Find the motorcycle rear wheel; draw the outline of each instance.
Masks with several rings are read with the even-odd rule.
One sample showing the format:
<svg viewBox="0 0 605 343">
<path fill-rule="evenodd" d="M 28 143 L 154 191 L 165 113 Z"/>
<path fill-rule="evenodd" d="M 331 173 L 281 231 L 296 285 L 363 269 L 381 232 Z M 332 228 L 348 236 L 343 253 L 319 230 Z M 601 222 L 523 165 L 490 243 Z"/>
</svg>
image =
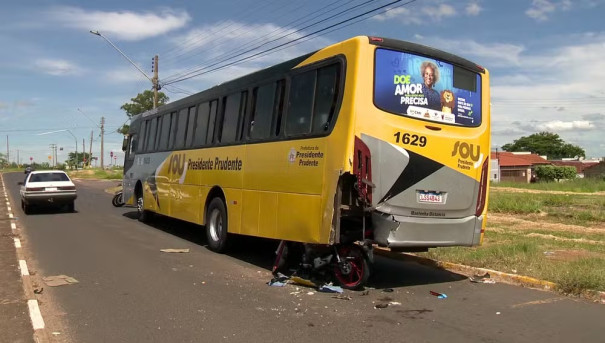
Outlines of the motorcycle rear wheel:
<svg viewBox="0 0 605 343">
<path fill-rule="evenodd" d="M 348 289 L 355 290 L 363 288 L 370 275 L 370 265 L 368 257 L 360 246 L 356 245 L 344 245 L 337 248 L 341 263 L 334 265 L 334 274 L 337 280 L 343 288 Z"/>
</svg>

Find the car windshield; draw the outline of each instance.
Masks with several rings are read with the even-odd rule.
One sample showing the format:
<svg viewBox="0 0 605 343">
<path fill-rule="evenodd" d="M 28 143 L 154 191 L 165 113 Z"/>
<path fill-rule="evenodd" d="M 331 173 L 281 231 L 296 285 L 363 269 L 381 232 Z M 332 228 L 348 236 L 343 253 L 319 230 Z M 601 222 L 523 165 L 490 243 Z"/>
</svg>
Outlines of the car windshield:
<svg viewBox="0 0 605 343">
<path fill-rule="evenodd" d="M 37 182 L 51 182 L 66 181 L 70 181 L 68 177 L 65 173 L 39 173 L 32 175 L 29 181 L 34 183 Z"/>
</svg>

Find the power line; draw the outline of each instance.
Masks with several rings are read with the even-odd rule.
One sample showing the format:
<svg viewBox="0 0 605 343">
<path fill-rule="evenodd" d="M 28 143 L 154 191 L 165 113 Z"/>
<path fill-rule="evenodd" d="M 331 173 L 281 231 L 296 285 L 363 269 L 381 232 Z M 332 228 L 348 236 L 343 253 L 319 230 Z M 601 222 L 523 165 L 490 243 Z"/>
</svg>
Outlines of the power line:
<svg viewBox="0 0 605 343">
<path fill-rule="evenodd" d="M 200 67 L 188 72 L 183 72 L 179 75 L 169 76 L 165 82 L 165 84 L 170 84 L 174 80 L 178 80 L 178 77 L 184 77 L 225 62 L 229 60 L 246 54 L 256 50 L 271 43 L 277 42 L 279 40 L 300 32 L 308 28 L 315 26 L 324 22 L 341 16 L 348 12 L 357 8 L 362 7 L 375 0 L 369 0 L 357 5 L 353 6 L 346 9 L 328 18 L 322 19 L 294 31 L 273 39 L 265 42 L 255 47 L 247 49 L 243 51 L 239 50 L 235 50 L 236 54 L 209 65 Z M 216 58 L 221 58 L 230 53 L 226 53 Z M 284 43 L 287 44 L 292 42 L 292 41 Z M 260 53 L 266 52 L 267 50 L 264 51 Z M 280 45 L 276 46 L 280 48 Z"/>
<path fill-rule="evenodd" d="M 345 23 L 362 17 L 394 4 L 403 1 L 401 0 L 396 0 L 389 3 L 344 20 L 336 23 L 289 41 L 268 49 L 237 60 L 219 67 L 204 71 L 206 69 L 221 63 L 226 62 L 226 60 L 220 61 L 203 68 L 188 73 L 184 76 L 165 83 L 163 85 L 170 85 L 170 84 L 182 81 L 228 67 L 259 56 L 259 55 L 267 53 L 282 47 L 290 45 L 305 38 L 317 35 L 319 33 L 336 27 Z M 406 5 L 414 2 L 417 0 L 410 0 L 402 5 Z M 238 56 L 243 54 L 239 54 Z"/>
</svg>

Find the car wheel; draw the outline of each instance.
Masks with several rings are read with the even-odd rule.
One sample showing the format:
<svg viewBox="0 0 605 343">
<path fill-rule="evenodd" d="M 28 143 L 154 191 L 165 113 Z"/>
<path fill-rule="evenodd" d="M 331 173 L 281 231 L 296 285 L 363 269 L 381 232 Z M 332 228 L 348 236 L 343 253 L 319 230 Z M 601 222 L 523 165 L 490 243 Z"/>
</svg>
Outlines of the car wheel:
<svg viewBox="0 0 605 343">
<path fill-rule="evenodd" d="M 75 204 L 76 203 L 72 202 L 67 205 L 68 212 L 73 212 L 71 213 L 75 212 Z"/>
<path fill-rule="evenodd" d="M 226 251 L 228 244 L 228 221 L 226 208 L 222 198 L 214 198 L 209 204 L 207 212 L 206 228 L 208 247 L 213 251 L 220 253 Z"/>
<path fill-rule="evenodd" d="M 137 204 L 138 220 L 142 222 L 149 220 L 150 215 L 148 211 L 144 209 L 144 203 L 143 194 L 138 192 L 137 197 Z"/>
<path fill-rule="evenodd" d="M 27 205 L 22 199 L 21 203 L 22 209 L 23 211 L 26 215 L 31 213 L 31 210 L 29 205 Z"/>
</svg>

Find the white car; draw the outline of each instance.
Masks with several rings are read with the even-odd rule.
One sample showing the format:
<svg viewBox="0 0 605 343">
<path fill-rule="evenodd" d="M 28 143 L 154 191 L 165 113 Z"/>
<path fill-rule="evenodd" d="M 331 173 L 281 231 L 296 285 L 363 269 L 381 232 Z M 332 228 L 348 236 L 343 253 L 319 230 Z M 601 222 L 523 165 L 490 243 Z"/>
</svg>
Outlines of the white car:
<svg viewBox="0 0 605 343">
<path fill-rule="evenodd" d="M 25 214 L 30 214 L 32 206 L 49 207 L 66 206 L 70 212 L 75 212 L 75 200 L 77 197 L 76 188 L 74 184 L 65 172 L 58 170 L 47 170 L 43 171 L 33 171 L 28 174 L 20 190 L 22 208 Z"/>
</svg>

